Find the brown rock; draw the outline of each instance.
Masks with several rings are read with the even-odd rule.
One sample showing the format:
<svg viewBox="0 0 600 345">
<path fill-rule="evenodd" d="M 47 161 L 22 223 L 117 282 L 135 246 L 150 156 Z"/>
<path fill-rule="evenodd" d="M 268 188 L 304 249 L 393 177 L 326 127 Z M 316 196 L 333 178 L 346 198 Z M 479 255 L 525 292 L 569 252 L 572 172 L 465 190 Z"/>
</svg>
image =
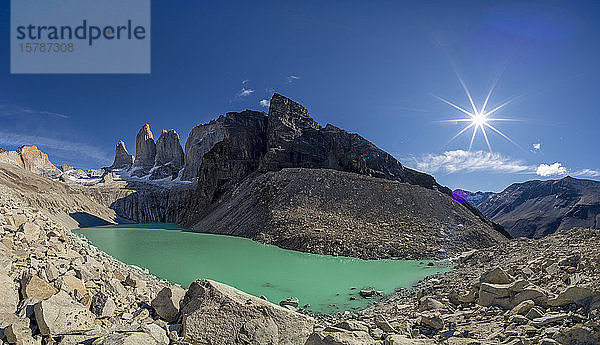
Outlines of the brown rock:
<svg viewBox="0 0 600 345">
<path fill-rule="evenodd" d="M 24 298 L 29 298 L 39 300 L 43 300 L 48 298 L 55 294 L 58 290 L 48 283 L 36 275 L 26 275 L 23 279 L 21 283 L 21 293 Z"/>
</svg>

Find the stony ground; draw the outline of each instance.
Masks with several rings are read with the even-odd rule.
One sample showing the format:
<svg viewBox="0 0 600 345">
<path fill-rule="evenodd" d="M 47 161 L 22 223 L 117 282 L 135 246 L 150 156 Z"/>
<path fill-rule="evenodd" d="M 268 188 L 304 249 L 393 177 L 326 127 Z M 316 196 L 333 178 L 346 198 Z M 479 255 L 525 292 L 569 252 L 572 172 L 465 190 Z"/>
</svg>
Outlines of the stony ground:
<svg viewBox="0 0 600 345">
<path fill-rule="evenodd" d="M 540 240 L 518 239 L 489 248 L 465 253 L 457 259 L 455 269 L 442 275 L 432 276 L 421 282 L 411 291 L 405 291 L 386 298 L 360 313 L 321 318 L 322 330 L 317 334 L 332 344 L 495 344 L 527 345 L 532 344 L 600 344 L 600 293 L 598 288 L 600 279 L 600 230 L 577 228 L 568 231 L 562 231 Z M 357 331 L 368 331 L 369 337 Z"/>
<path fill-rule="evenodd" d="M 314 320 L 291 309 L 277 306 L 224 285 L 204 280 L 197 281 L 187 290 L 150 275 L 145 270 L 122 263 L 93 247 L 83 238 L 79 237 L 57 223 L 43 211 L 34 207 L 18 192 L 0 184 L 0 344 L 37 345 L 48 344 L 91 344 L 98 345 L 121 344 L 243 344 L 260 344 L 265 337 L 263 330 L 268 331 L 274 343 L 304 344 L 307 338 L 313 331 Z M 270 314 L 269 325 L 264 326 L 261 315 Z M 230 306 L 227 308 L 213 308 L 214 303 Z M 228 327 L 233 329 L 228 332 L 223 331 Z"/>
</svg>

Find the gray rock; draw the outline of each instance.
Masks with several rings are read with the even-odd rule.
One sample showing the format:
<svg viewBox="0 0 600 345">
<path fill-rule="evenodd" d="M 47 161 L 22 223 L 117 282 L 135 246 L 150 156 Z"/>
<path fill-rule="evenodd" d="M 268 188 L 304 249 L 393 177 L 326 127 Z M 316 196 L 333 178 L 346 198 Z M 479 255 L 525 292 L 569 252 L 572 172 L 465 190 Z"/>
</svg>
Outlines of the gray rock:
<svg viewBox="0 0 600 345">
<path fill-rule="evenodd" d="M 376 292 L 372 287 L 368 287 L 368 288 L 361 289 L 359 292 L 360 296 L 364 297 L 365 298 L 369 298 L 374 296 Z"/>
<path fill-rule="evenodd" d="M 419 316 L 418 321 L 420 324 L 431 328 L 439 330 L 443 328 L 444 326 L 444 322 L 439 313 L 424 313 Z"/>
<path fill-rule="evenodd" d="M 419 309 L 420 311 L 431 310 L 438 310 L 444 308 L 444 304 L 433 298 L 425 296 L 426 297 L 421 298 L 419 302 Z"/>
<path fill-rule="evenodd" d="M 182 335 L 185 341 L 203 344 L 232 344 L 236 343 L 257 344 L 279 344 L 284 345 L 305 344 L 308 337 L 313 331 L 314 319 L 286 309 L 245 293 L 236 289 L 220 283 L 204 279 L 193 282 L 190 286 L 181 304 L 182 324 Z"/>
<path fill-rule="evenodd" d="M 145 324 L 141 326 L 142 331 L 149 335 L 159 344 L 164 345 L 168 345 L 170 341 L 168 336 L 166 330 L 160 327 L 159 325 L 153 323 L 151 324 Z"/>
<path fill-rule="evenodd" d="M 544 315 L 544 311 L 542 308 L 538 307 L 533 307 L 527 312 L 526 317 L 531 320 L 535 319 L 540 318 Z"/>
<path fill-rule="evenodd" d="M 7 274 L 0 273 L 0 315 L 5 314 L 16 313 L 17 309 L 19 298 L 15 283 Z"/>
<path fill-rule="evenodd" d="M 129 154 L 127 150 L 123 141 L 119 141 L 116 146 L 115 151 L 115 156 L 113 164 L 112 163 L 111 168 L 116 169 L 129 169 L 134 163 L 135 159 L 133 155 Z"/>
<path fill-rule="evenodd" d="M 548 314 L 546 315 L 532 320 L 532 325 L 538 327 L 542 327 L 551 324 L 555 323 L 560 322 L 568 318 L 568 314 Z"/>
<path fill-rule="evenodd" d="M 578 305 L 583 306 L 589 307 L 596 304 L 600 303 L 600 294 L 587 287 L 569 286 L 556 297 L 548 300 L 548 305 L 560 307 L 568 305 L 574 303 Z"/>
<path fill-rule="evenodd" d="M 522 280 L 518 280 L 510 284 L 499 284 L 481 283 L 480 288 L 479 296 L 477 303 L 484 306 L 499 306 L 505 309 L 511 309 L 520 303 L 527 300 L 532 300 L 537 304 L 544 305 L 547 300 L 547 293 L 539 288 L 533 287 L 525 287 L 528 283 Z"/>
<path fill-rule="evenodd" d="M 305 345 L 374 345 L 378 344 L 367 332 L 361 331 L 342 331 L 340 332 L 316 332 L 311 335 L 308 339 Z"/>
<path fill-rule="evenodd" d="M 419 339 L 409 338 L 404 335 L 399 335 L 393 334 L 395 335 L 390 335 L 385 338 L 384 344 L 387 345 L 434 345 L 438 343 L 435 340 L 431 339 Z"/>
<path fill-rule="evenodd" d="M 342 329 L 344 329 L 350 331 L 360 331 L 369 332 L 369 328 L 367 324 L 363 322 L 355 320 L 345 320 L 336 324 L 335 327 Z"/>
<path fill-rule="evenodd" d="M 36 304 L 34 308 L 35 316 L 40 332 L 44 335 L 54 335 L 69 334 L 87 331 L 93 328 L 94 315 L 83 305 L 73 300 L 66 292 L 60 291 L 55 295 L 47 299 Z"/>
<path fill-rule="evenodd" d="M 280 301 L 279 305 L 283 307 L 290 306 L 294 308 L 298 308 L 299 302 L 298 298 L 294 297 L 290 297 Z"/>
<path fill-rule="evenodd" d="M 93 342 L 93 345 L 157 345 L 162 345 L 162 343 L 157 342 L 152 336 L 147 333 L 143 332 L 129 332 L 127 333 L 114 333 L 107 336 L 101 338 Z"/>
<path fill-rule="evenodd" d="M 596 332 L 590 328 L 582 325 L 576 325 L 565 330 L 562 330 L 553 337 L 561 344 L 571 345 L 586 344 L 596 344 L 600 343 L 600 335 L 596 330 Z"/>
<path fill-rule="evenodd" d="M 494 284 L 511 284 L 514 280 L 509 274 L 499 267 L 496 267 L 483 274 L 480 278 L 480 282 Z"/>
<path fill-rule="evenodd" d="M 530 311 L 533 306 L 534 308 L 535 302 L 532 300 L 527 300 L 520 303 L 509 311 L 510 315 L 525 315 Z"/>
<path fill-rule="evenodd" d="M 5 337 L 9 344 L 24 345 L 41 345 L 41 340 L 36 340 L 33 338 L 31 329 L 29 327 L 30 323 L 28 319 L 20 319 L 17 321 L 12 323 L 4 329 Z"/>
<path fill-rule="evenodd" d="M 91 309 L 94 314 L 98 317 L 111 317 L 115 315 L 116 308 L 116 304 L 112 298 L 106 294 L 100 291 L 93 296 Z"/>
<path fill-rule="evenodd" d="M 186 291 L 182 288 L 175 286 L 171 286 L 169 287 L 164 287 L 151 302 L 151 305 L 154 309 L 157 314 L 163 319 L 168 322 L 176 322 L 179 314 L 180 303 L 185 295 Z"/>
<path fill-rule="evenodd" d="M 105 285 L 106 291 L 117 298 L 121 298 L 127 296 L 128 293 L 126 289 L 121 283 L 118 279 L 113 278 L 109 278 L 105 283 Z"/>
</svg>

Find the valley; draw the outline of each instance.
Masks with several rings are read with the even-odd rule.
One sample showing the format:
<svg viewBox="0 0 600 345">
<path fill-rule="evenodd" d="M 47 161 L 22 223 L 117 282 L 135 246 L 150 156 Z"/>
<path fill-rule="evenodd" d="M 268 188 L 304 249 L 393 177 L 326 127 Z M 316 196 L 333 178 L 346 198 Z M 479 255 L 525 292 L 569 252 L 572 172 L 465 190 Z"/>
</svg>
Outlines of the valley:
<svg viewBox="0 0 600 345">
<path fill-rule="evenodd" d="M 156 141 L 148 123 L 138 131 L 135 156 L 128 153 L 125 142 L 117 142 L 113 165 L 86 171 L 67 166 L 54 167 L 46 155 L 31 145 L 14 151 L 0 150 L 0 221 L 2 258 L 0 268 L 0 339 L 10 344 L 299 344 L 303 345 L 356 344 L 595 344 L 599 338 L 598 316 L 600 295 L 597 289 L 598 265 L 595 182 L 568 178 L 557 181 L 535 181 L 509 187 L 503 194 L 483 195 L 477 207 L 452 201 L 450 191 L 431 176 L 408 168 L 367 140 L 329 124 L 324 127 L 317 123 L 303 106 L 279 94 L 273 94 L 268 113 L 249 110 L 227 114 L 193 128 L 183 149 L 176 131 L 164 130 Z M 176 229 L 154 229 L 146 223 L 176 223 Z M 428 262 L 439 259 L 454 269 L 446 271 Z M 223 261 L 214 266 L 203 265 L 208 261 Z"/>
</svg>

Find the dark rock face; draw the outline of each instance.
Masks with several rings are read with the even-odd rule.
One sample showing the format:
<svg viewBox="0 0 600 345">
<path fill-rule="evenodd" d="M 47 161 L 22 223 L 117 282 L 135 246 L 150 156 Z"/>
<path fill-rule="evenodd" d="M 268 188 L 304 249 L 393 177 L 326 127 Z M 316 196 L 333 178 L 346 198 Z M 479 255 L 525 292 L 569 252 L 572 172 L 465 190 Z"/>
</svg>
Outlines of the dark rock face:
<svg viewBox="0 0 600 345">
<path fill-rule="evenodd" d="M 557 231 L 570 229 L 576 227 L 600 228 L 600 182 L 567 177 L 557 180 L 541 181 L 537 180 L 511 185 L 502 192 L 492 196 L 478 206 L 482 213 L 494 221 L 501 224 L 514 237 L 522 237 L 539 238 Z"/>
<path fill-rule="evenodd" d="M 119 141 L 116 146 L 115 152 L 115 156 L 114 161 L 111 168 L 116 169 L 129 169 L 133 165 L 134 161 L 134 156 L 129 154 L 127 150 L 123 141 Z"/>
<path fill-rule="evenodd" d="M 351 134 L 332 125 L 328 125 L 324 128 L 317 124 L 309 115 L 307 110 L 299 104 L 288 99 L 278 94 L 274 94 L 271 103 L 268 120 L 267 145 L 267 151 L 261 163 L 261 171 L 276 171 L 283 168 L 299 167 L 312 168 L 328 168 L 406 182 L 423 186 L 432 189 L 444 189 L 435 182 L 432 176 L 403 167 L 396 159 L 357 134 Z"/>
<path fill-rule="evenodd" d="M 304 107 L 276 93 L 272 99 L 268 117 L 261 113 L 250 111 L 239 113 L 230 113 L 224 118 L 217 120 L 225 137 L 203 155 L 198 174 L 198 187 L 191 196 L 187 206 L 180 216 L 179 223 L 198 230 L 206 219 L 212 219 L 213 228 L 203 230 L 214 231 L 223 220 L 212 213 L 219 204 L 226 202 L 225 195 L 239 185 L 268 172 L 289 168 L 332 169 L 367 176 L 402 182 L 421 187 L 450 196 L 450 190 L 438 184 L 432 176 L 403 167 L 397 160 L 357 134 L 352 134 L 331 125 L 324 128 L 315 122 Z M 500 238 L 508 236 L 501 227 L 487 221 L 475 208 L 468 204 L 460 207 L 465 207 L 480 221 L 478 226 L 487 228 L 491 226 L 501 233 Z M 480 233 L 474 232 L 469 235 L 474 243 L 484 240 Z M 254 234 L 246 231 L 236 235 L 254 238 Z M 285 231 L 285 225 L 281 224 L 277 231 Z M 305 223 L 304 228 L 319 225 Z M 286 248 L 299 249 L 301 245 L 296 248 L 288 244 Z M 250 222 L 250 215 L 241 220 Z M 499 240 L 496 236 L 489 243 Z M 267 239 L 261 238 L 265 242 L 272 242 Z M 189 148 L 186 143 L 186 155 Z M 272 210 L 266 209 L 267 214 Z"/>
<path fill-rule="evenodd" d="M 207 207 L 228 189 L 240 182 L 250 174 L 257 170 L 266 147 L 266 136 L 267 118 L 264 113 L 246 110 L 240 113 L 228 113 L 222 123 L 223 131 L 227 133 L 227 137 L 218 143 L 208 152 L 203 157 L 203 161 L 198 174 L 198 187 L 192 195 L 191 200 L 180 218 L 181 223 L 193 224 L 206 215 Z"/>
<path fill-rule="evenodd" d="M 154 141 L 152 132 L 151 132 L 149 124 L 145 124 L 140 130 L 136 138 L 136 155 L 133 167 L 138 169 L 133 174 L 136 176 L 142 176 L 147 174 L 148 170 L 154 166 L 156 154 L 156 145 Z"/>
<path fill-rule="evenodd" d="M 223 124 L 225 117 L 221 116 L 216 120 L 214 120 L 207 124 L 199 125 L 192 129 L 185 146 L 185 165 L 181 179 L 187 181 L 191 181 L 197 178 L 200 167 L 202 162 L 203 156 L 213 148 L 215 144 L 221 141 L 225 138 L 226 134 Z"/>
<path fill-rule="evenodd" d="M 159 179 L 169 177 L 176 178 L 179 172 L 184 167 L 184 154 L 180 143 L 179 136 L 174 130 L 167 131 L 163 130 L 156 143 L 156 147 L 155 168 L 152 173 L 150 179 Z"/>
</svg>

